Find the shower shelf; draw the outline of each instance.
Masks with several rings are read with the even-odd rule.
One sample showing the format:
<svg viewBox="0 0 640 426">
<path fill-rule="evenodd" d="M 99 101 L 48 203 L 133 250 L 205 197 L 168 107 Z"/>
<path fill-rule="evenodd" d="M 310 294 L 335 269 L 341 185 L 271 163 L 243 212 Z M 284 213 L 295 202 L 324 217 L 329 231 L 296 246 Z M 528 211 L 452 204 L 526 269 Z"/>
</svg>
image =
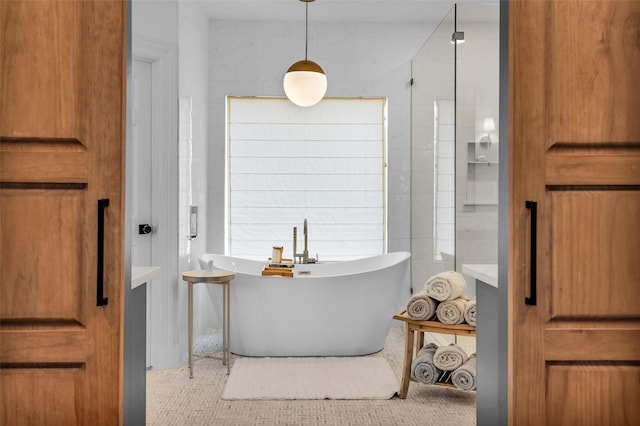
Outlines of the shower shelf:
<svg viewBox="0 0 640 426">
<path fill-rule="evenodd" d="M 425 321 L 415 320 L 409 317 L 404 309 L 402 312 L 393 316 L 393 319 L 399 320 L 405 322 L 406 326 L 406 331 L 405 352 L 402 379 L 401 387 L 398 398 L 405 399 L 408 392 L 409 383 L 416 380 L 411 379 L 411 365 L 414 357 L 424 345 L 424 333 L 429 332 L 450 335 L 476 337 L 476 327 L 466 324 L 450 325 L 444 324 L 438 321 Z M 437 386 L 455 387 L 452 383 L 446 382 L 437 382 L 433 384 Z M 418 332 L 416 336 L 414 332 Z"/>
<path fill-rule="evenodd" d="M 486 206 L 498 204 L 498 142 L 467 142 L 467 148 L 466 193 L 464 205 L 477 206 L 485 205 Z"/>
</svg>

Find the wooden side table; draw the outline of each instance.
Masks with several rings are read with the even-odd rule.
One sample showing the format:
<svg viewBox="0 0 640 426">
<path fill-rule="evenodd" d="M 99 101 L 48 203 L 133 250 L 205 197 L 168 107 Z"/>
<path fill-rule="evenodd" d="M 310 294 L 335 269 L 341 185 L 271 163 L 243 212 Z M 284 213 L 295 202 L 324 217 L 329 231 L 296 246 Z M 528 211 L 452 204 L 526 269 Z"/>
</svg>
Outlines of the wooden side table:
<svg viewBox="0 0 640 426">
<path fill-rule="evenodd" d="M 403 311 L 398 314 L 394 315 L 393 319 L 399 320 L 405 322 L 406 326 L 405 345 L 405 351 L 402 380 L 399 398 L 405 399 L 408 392 L 409 383 L 411 380 L 411 366 L 413 359 L 424 345 L 424 333 L 428 332 L 453 335 L 472 336 L 476 336 L 476 327 L 466 324 L 450 325 L 444 324 L 438 321 L 426 321 L 414 320 L 407 315 L 406 311 Z M 419 333 L 415 335 L 416 330 Z"/>
<path fill-rule="evenodd" d="M 188 340 L 188 362 L 190 378 L 193 378 L 192 357 L 193 359 L 193 285 L 197 283 L 214 284 L 219 284 L 223 286 L 223 345 L 222 356 L 223 364 L 227 364 L 227 375 L 230 371 L 230 353 L 229 346 L 230 326 L 229 315 L 230 305 L 229 298 L 230 290 L 229 285 L 231 280 L 235 277 L 235 273 L 229 271 L 216 269 L 217 270 L 196 270 L 183 273 L 182 277 L 184 281 L 188 283 Z"/>
</svg>

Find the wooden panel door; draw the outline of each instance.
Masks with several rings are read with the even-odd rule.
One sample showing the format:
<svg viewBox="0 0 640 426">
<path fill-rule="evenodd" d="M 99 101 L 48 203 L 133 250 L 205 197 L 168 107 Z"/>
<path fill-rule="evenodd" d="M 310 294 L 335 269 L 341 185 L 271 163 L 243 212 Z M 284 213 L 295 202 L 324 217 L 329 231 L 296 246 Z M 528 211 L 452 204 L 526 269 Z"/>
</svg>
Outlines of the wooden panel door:
<svg viewBox="0 0 640 426">
<path fill-rule="evenodd" d="M 124 243 L 124 134 L 126 65 L 125 60 L 125 4 L 121 1 L 0 1 L 0 387 L 0 425 L 54 425 L 121 425 L 122 412 Z"/>
<path fill-rule="evenodd" d="M 520 425 L 640 425 L 640 131 L 640 1 L 520 0 L 509 3 L 509 219 L 509 424 Z"/>
</svg>

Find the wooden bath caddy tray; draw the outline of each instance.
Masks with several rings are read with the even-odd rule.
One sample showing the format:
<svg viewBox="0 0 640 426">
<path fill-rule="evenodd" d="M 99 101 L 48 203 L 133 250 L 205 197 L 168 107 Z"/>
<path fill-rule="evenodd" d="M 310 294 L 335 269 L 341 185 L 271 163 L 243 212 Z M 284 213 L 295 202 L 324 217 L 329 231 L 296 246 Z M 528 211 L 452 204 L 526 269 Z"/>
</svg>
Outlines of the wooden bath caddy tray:
<svg viewBox="0 0 640 426">
<path fill-rule="evenodd" d="M 262 276 L 274 276 L 293 277 L 293 271 L 291 268 L 283 267 L 270 267 L 266 266 L 262 271 Z"/>
<path fill-rule="evenodd" d="M 411 377 L 411 365 L 414 357 L 424 345 L 424 333 L 428 332 L 453 335 L 472 336 L 476 336 L 476 327 L 467 324 L 449 325 L 444 324 L 438 321 L 425 321 L 415 320 L 409 317 L 405 309 L 392 317 L 395 319 L 406 323 L 405 348 L 405 353 L 402 380 L 399 398 L 404 399 L 406 398 L 410 381 L 414 381 Z M 437 382 L 433 385 L 455 387 L 451 382 Z"/>
</svg>

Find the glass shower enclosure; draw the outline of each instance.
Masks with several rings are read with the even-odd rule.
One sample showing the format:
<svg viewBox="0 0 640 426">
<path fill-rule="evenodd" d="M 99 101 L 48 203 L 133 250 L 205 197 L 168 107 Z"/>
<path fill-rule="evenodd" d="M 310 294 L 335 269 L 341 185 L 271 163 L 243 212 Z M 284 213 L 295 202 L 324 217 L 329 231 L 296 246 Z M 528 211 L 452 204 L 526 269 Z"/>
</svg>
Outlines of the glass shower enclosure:
<svg viewBox="0 0 640 426">
<path fill-rule="evenodd" d="M 499 48 L 499 4 L 464 4 L 454 6 L 414 57 L 412 63 L 412 201 L 411 230 L 412 252 L 412 291 L 420 291 L 429 277 L 446 270 L 462 271 L 462 264 L 497 263 L 498 198 Z M 475 280 L 467 277 L 468 287 L 467 296 L 475 296 Z"/>
</svg>

